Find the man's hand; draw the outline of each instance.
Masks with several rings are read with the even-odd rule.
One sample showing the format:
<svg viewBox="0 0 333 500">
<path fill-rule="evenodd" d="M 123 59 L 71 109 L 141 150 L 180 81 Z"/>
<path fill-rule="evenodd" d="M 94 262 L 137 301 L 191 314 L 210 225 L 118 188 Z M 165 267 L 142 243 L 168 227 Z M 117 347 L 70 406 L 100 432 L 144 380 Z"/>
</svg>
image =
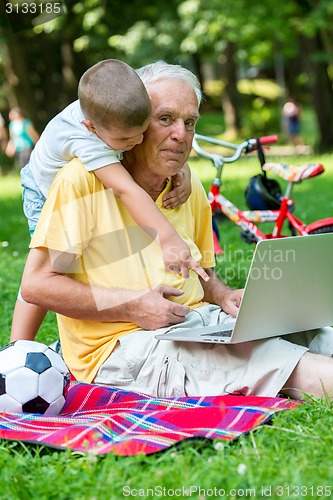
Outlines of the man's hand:
<svg viewBox="0 0 333 500">
<path fill-rule="evenodd" d="M 178 296 L 182 295 L 182 291 L 172 287 L 166 286 L 158 286 L 149 292 L 140 296 L 138 299 L 129 304 L 129 306 L 131 317 L 131 321 L 140 327 L 146 330 L 154 330 L 171 325 L 182 323 L 185 319 L 185 317 L 190 311 L 190 307 L 173 302 L 165 297 Z"/>
<path fill-rule="evenodd" d="M 224 312 L 231 315 L 231 316 L 236 317 L 238 313 L 239 308 L 243 293 L 243 289 L 234 290 L 229 287 L 222 282 L 214 272 L 212 269 L 205 269 L 209 277 L 209 281 L 201 281 L 204 291 L 204 300 L 209 303 L 215 304 L 221 307 Z"/>
<path fill-rule="evenodd" d="M 231 290 L 230 292 L 227 292 L 223 295 L 221 303 L 221 307 L 223 311 L 232 316 L 235 317 L 237 316 L 241 301 L 243 294 L 244 289 L 239 289 L 235 290 Z"/>
</svg>

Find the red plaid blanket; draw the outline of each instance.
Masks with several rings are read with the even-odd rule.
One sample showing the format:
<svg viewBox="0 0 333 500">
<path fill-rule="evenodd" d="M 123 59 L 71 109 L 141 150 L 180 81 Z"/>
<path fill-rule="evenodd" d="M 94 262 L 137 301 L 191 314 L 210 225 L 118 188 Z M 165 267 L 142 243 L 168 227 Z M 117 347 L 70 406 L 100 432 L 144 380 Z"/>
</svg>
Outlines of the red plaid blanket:
<svg viewBox="0 0 333 500">
<path fill-rule="evenodd" d="M 213 439 L 233 440 L 242 434 L 250 431 L 268 420 L 278 411 L 297 407 L 297 402 L 276 398 L 237 396 L 186 397 L 170 399 L 157 399 L 142 394 L 96 385 L 74 382 L 70 385 L 65 406 L 59 416 L 47 417 L 35 414 L 0 413 L 0 438 L 35 443 L 64 449 L 69 448 L 73 450 L 102 454 L 112 452 L 118 455 L 135 455 L 139 453 L 150 454 L 164 449 L 184 439 L 198 437 Z"/>
</svg>

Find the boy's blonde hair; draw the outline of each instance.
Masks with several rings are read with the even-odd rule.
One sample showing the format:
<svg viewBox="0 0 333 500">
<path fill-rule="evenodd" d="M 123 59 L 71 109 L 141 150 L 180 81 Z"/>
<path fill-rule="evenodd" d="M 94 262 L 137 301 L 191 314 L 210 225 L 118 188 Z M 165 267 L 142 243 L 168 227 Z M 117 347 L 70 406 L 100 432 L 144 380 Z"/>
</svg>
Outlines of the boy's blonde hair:
<svg viewBox="0 0 333 500">
<path fill-rule="evenodd" d="M 135 71 L 125 63 L 121 61 L 113 59 L 108 59 L 100 62 L 94 65 L 83 74 L 79 82 L 78 91 L 78 95 L 82 111 L 86 119 L 90 120 L 93 124 L 101 127 L 105 129 L 112 128 L 113 125 L 118 127 L 129 128 L 141 126 L 150 116 L 151 112 L 151 106 L 148 94 L 142 81 Z"/>
</svg>

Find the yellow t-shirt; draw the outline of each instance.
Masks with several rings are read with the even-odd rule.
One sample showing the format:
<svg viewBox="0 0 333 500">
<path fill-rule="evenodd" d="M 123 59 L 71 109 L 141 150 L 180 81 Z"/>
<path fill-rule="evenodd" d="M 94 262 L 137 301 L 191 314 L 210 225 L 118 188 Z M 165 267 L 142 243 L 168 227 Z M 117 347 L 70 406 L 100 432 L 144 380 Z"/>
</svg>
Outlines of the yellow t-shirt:
<svg viewBox="0 0 333 500">
<path fill-rule="evenodd" d="M 74 159 L 61 170 L 53 182 L 30 246 L 32 248 L 42 247 L 48 249 L 52 261 L 53 256 L 52 251 L 76 254 L 76 259 L 66 274 L 74 279 L 94 286 L 148 292 L 153 286 L 166 285 L 180 289 L 185 293 L 178 297 L 171 297 L 173 301 L 196 308 L 203 304 L 203 290 L 196 273 L 190 270 L 190 277 L 186 279 L 165 270 L 160 247 L 156 240 L 154 230 L 150 229 L 150 236 L 141 227 L 137 226 L 120 199 L 114 196 L 111 190 L 106 189 L 92 172 L 88 172 L 78 160 Z M 78 381 L 92 382 L 101 364 L 108 358 L 115 346 L 118 338 L 123 334 L 140 329 L 137 325 L 127 322 L 104 322 L 86 321 L 69 318 L 58 314 L 58 325 L 64 359 Z M 162 198 L 171 189 L 171 180 L 155 203 L 188 245 L 192 255 L 205 269 L 215 265 L 212 235 L 211 212 L 205 192 L 198 178 L 192 172 L 192 193 L 186 203 L 175 209 L 163 209 Z M 106 305 L 96 302 L 97 309 L 101 310 Z"/>
</svg>

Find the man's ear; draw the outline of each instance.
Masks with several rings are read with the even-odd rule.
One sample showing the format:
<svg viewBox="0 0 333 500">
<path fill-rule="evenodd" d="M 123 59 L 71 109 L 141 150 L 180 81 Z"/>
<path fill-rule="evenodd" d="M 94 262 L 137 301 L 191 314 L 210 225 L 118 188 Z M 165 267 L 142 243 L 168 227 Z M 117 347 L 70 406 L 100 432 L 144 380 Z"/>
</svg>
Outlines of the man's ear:
<svg viewBox="0 0 333 500">
<path fill-rule="evenodd" d="M 95 127 L 90 120 L 82 120 L 83 125 L 84 124 L 88 131 L 93 132 L 91 133 L 96 133 L 96 131 Z"/>
</svg>

